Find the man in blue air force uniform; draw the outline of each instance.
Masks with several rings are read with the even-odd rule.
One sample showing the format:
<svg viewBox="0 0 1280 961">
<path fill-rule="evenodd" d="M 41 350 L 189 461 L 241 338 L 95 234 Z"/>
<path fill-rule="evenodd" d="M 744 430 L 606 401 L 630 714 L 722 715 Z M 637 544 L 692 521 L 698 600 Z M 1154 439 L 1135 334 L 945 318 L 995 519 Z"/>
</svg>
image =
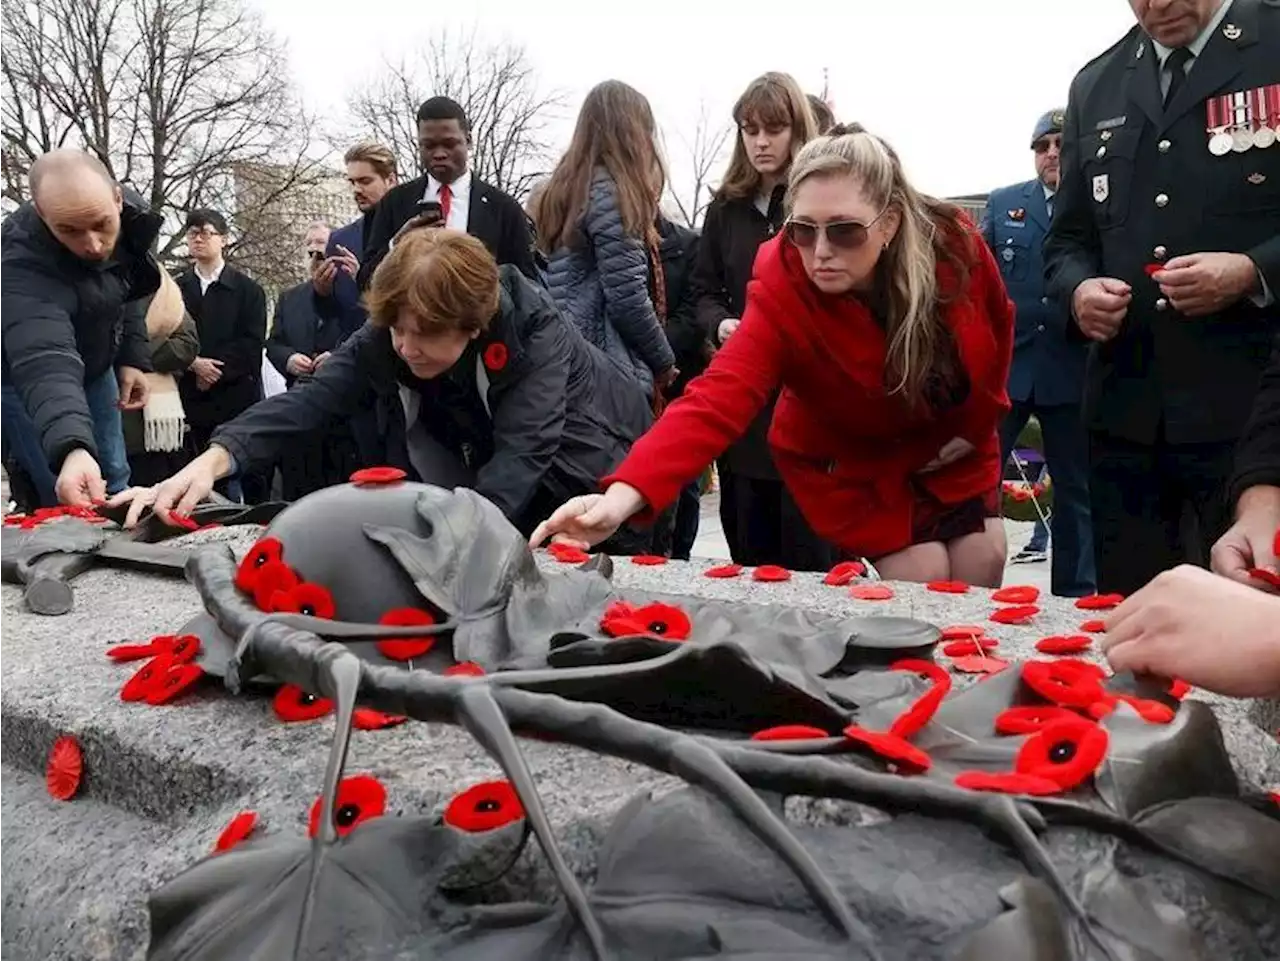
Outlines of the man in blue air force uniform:
<svg viewBox="0 0 1280 961">
<path fill-rule="evenodd" d="M 994 253 L 1016 309 L 1015 345 L 1008 385 L 1012 408 L 1001 427 L 1002 455 L 1006 461 L 1028 419 L 1034 414 L 1041 426 L 1046 464 L 1053 481 L 1053 549 L 1051 583 L 1053 594 L 1077 597 L 1094 591 L 1094 569 L 1087 476 L 1087 440 L 1081 416 L 1086 347 L 1079 337 L 1067 337 L 1069 318 L 1065 303 L 1047 295 L 1041 248 L 1050 225 L 1059 182 L 1059 164 L 1065 111 L 1058 109 L 1044 114 L 1036 123 L 1031 140 L 1037 178 L 991 192 L 981 225 L 981 232 Z"/>
</svg>

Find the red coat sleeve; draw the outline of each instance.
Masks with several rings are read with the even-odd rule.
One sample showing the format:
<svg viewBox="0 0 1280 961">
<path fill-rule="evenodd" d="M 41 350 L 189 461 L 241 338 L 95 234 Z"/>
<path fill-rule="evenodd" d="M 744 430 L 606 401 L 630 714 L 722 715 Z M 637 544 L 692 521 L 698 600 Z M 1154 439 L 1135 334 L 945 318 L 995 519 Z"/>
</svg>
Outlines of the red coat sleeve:
<svg viewBox="0 0 1280 961">
<path fill-rule="evenodd" d="M 1007 392 L 1007 387 L 1013 351 L 1014 323 L 1014 306 L 1009 297 L 990 249 L 980 239 L 972 245 L 978 256 L 970 281 L 971 296 L 980 301 L 974 304 L 977 320 L 987 326 L 995 342 L 995 358 L 980 371 L 971 371 L 971 394 L 963 409 L 960 436 L 979 447 L 987 440 L 1011 407 Z"/>
<path fill-rule="evenodd" d="M 635 519 L 640 522 L 648 521 L 674 501 L 682 487 L 694 479 L 744 433 L 781 381 L 782 359 L 786 344 L 775 313 L 756 280 L 749 285 L 747 303 L 740 326 L 715 356 L 705 372 L 690 382 L 685 392 L 634 445 L 630 453 L 616 471 L 601 482 L 603 487 L 618 481 L 629 484 L 641 493 L 648 505 Z"/>
</svg>

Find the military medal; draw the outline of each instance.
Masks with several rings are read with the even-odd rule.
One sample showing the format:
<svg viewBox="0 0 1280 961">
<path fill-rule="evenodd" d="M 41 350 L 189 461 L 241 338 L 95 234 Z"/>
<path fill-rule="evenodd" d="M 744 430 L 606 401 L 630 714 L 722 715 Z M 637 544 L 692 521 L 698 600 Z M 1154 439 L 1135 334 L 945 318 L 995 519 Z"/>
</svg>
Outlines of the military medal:
<svg viewBox="0 0 1280 961">
<path fill-rule="evenodd" d="M 1246 92 L 1240 91 L 1230 95 L 1231 99 L 1231 112 L 1234 124 L 1231 130 L 1232 144 L 1232 150 L 1239 153 L 1247 152 L 1253 145 L 1252 128 L 1248 96 Z"/>
<path fill-rule="evenodd" d="M 1206 101 L 1208 143 L 1209 152 L 1215 156 L 1223 156 L 1231 152 L 1233 143 L 1231 135 L 1227 130 L 1227 96 L 1217 96 Z"/>
<path fill-rule="evenodd" d="M 1276 133 L 1273 125 L 1276 121 L 1276 93 L 1280 89 L 1273 82 L 1270 87 L 1259 87 L 1251 93 L 1254 104 L 1253 115 L 1257 116 L 1258 124 L 1253 133 L 1253 146 L 1265 150 L 1276 142 Z"/>
</svg>

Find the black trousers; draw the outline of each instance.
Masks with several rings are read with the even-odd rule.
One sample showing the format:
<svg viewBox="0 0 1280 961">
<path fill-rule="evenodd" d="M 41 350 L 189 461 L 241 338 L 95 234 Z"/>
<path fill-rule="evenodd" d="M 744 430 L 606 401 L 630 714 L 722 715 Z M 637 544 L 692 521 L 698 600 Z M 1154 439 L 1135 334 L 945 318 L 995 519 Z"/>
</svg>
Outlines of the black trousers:
<svg viewBox="0 0 1280 961">
<path fill-rule="evenodd" d="M 1207 567 L 1210 548 L 1230 525 L 1230 512 L 1224 492 L 1232 467 L 1234 444 L 1229 442 L 1171 445 L 1161 435 L 1153 445 L 1141 444 L 1090 431 L 1090 486 L 1098 592 L 1132 594 L 1161 572 L 1185 562 Z"/>
<path fill-rule="evenodd" d="M 813 532 L 782 481 L 745 477 L 725 468 L 722 462 L 719 466 L 720 490 L 720 515 L 724 534 L 734 562 L 748 566 L 774 564 L 798 571 L 827 571 L 839 558 L 839 553 L 834 546 L 821 539 Z"/>
</svg>

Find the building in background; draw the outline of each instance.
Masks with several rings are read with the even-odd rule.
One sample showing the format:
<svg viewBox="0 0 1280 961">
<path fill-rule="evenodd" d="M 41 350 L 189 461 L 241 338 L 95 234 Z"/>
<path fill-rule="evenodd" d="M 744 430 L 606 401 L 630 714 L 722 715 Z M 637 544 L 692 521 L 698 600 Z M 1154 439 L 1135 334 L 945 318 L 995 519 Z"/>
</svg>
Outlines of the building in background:
<svg viewBox="0 0 1280 961">
<path fill-rule="evenodd" d="M 343 172 L 317 166 L 303 172 L 290 165 L 240 164 L 233 169 L 235 210 L 230 212 L 233 226 L 234 257 L 237 263 L 262 284 L 271 298 L 283 290 L 307 279 L 304 238 L 308 225 L 318 221 L 335 228 L 355 220 L 360 215 Z"/>
<path fill-rule="evenodd" d="M 975 224 L 979 222 L 987 204 L 988 193 L 980 193 L 948 197 L 944 199 L 964 209 L 970 216 Z"/>
</svg>

